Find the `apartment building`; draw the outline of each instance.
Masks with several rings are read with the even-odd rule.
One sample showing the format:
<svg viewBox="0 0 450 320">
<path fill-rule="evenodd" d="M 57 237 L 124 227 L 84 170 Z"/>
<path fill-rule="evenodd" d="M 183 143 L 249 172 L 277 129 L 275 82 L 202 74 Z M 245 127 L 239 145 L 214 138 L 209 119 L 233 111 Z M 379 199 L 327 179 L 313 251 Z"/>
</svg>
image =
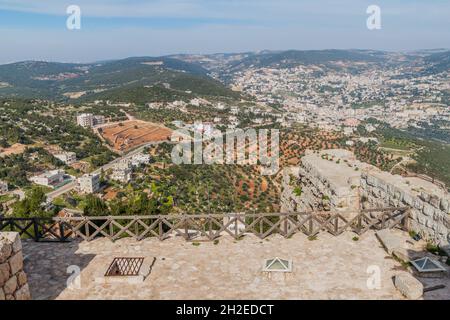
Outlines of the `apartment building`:
<svg viewBox="0 0 450 320">
<path fill-rule="evenodd" d="M 52 170 L 43 173 L 39 175 L 34 176 L 29 179 L 30 181 L 39 185 L 45 186 L 53 188 L 64 182 L 64 175 L 65 175 L 64 171 L 60 170 Z"/>
<path fill-rule="evenodd" d="M 90 128 L 94 126 L 104 124 L 105 122 L 105 117 L 100 115 L 95 115 L 88 113 L 84 113 L 77 116 L 77 124 L 85 128 Z"/>
<path fill-rule="evenodd" d="M 54 157 L 60 160 L 66 164 L 68 164 L 68 165 L 73 163 L 76 162 L 76 153 L 72 152 L 62 152 L 64 153 L 56 154 L 55 153 Z"/>
<path fill-rule="evenodd" d="M 110 177 L 113 181 L 114 180 L 124 183 L 128 183 L 131 179 L 132 171 L 132 166 L 130 162 L 126 160 L 125 160 L 118 163 L 114 165 L 113 171 Z"/>
<path fill-rule="evenodd" d="M 77 124 L 85 128 L 89 128 L 93 126 L 93 115 L 89 113 L 84 113 L 77 116 Z"/>
<path fill-rule="evenodd" d="M 86 174 L 82 176 L 77 180 L 79 192 L 87 194 L 90 194 L 98 192 L 100 188 L 100 176 L 97 174 L 92 175 L 90 174 Z"/>
<path fill-rule="evenodd" d="M 131 165 L 135 167 L 139 166 L 143 164 L 147 164 L 149 163 L 151 158 L 149 154 L 141 154 L 143 153 L 135 155 L 131 158 Z"/>
</svg>

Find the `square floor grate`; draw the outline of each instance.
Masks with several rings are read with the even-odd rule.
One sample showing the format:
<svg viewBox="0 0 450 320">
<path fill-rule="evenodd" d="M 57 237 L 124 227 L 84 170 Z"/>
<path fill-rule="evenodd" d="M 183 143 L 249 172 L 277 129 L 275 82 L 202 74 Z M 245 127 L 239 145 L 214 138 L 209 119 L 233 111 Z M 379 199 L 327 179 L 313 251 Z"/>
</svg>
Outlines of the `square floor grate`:
<svg viewBox="0 0 450 320">
<path fill-rule="evenodd" d="M 145 258 L 139 257 L 118 257 L 113 260 L 104 276 L 135 276 L 139 275 L 139 272 Z"/>
</svg>

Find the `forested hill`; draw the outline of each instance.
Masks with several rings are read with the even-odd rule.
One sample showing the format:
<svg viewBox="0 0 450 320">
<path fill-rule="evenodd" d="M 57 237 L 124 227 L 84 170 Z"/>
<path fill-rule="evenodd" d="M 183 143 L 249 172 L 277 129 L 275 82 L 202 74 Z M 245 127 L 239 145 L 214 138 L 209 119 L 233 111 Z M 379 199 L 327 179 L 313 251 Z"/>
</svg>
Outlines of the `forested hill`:
<svg viewBox="0 0 450 320">
<path fill-rule="evenodd" d="M 52 62 L 30 61 L 14 63 L 0 66 L 0 97 L 15 97 L 76 100 L 82 97 L 91 96 L 95 98 L 100 92 L 102 97 L 108 97 L 108 91 L 112 89 L 112 95 L 125 89 L 141 88 L 145 86 L 162 85 L 169 88 L 190 93 L 197 96 L 207 95 L 233 97 L 238 95 L 207 75 L 207 71 L 201 65 L 167 57 L 158 58 L 148 57 L 136 57 L 119 60 L 87 64 L 57 63 Z"/>
</svg>

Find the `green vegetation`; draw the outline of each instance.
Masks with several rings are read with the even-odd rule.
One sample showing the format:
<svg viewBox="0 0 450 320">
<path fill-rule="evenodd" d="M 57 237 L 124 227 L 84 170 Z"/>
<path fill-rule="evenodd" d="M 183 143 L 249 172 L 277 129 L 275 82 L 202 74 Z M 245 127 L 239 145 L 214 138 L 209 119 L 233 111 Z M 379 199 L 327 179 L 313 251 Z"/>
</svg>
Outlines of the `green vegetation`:
<svg viewBox="0 0 450 320">
<path fill-rule="evenodd" d="M 300 187 L 296 187 L 293 192 L 294 192 L 295 195 L 299 197 L 302 195 L 302 188 Z"/>
<path fill-rule="evenodd" d="M 395 141 L 395 146 L 416 147 L 415 153 L 411 157 L 417 162 L 408 165 L 407 169 L 411 171 L 424 174 L 442 181 L 448 186 L 450 186 L 450 167 L 449 163 L 450 153 L 450 145 L 435 141 L 425 140 L 416 137 L 409 132 L 396 129 L 382 123 L 376 132 L 382 137 L 384 141 Z"/>
<path fill-rule="evenodd" d="M 378 101 L 372 101 L 360 103 L 352 103 L 351 107 L 354 109 L 365 109 L 370 108 L 374 106 L 384 106 L 384 101 L 380 101 L 382 100 Z"/>
<path fill-rule="evenodd" d="M 33 187 L 26 195 L 25 199 L 18 202 L 14 204 L 13 211 L 13 216 L 21 218 L 38 217 L 52 217 L 54 214 L 54 212 L 49 212 L 44 210 L 43 204 L 46 200 L 45 193 L 42 188 L 38 187 Z"/>
<path fill-rule="evenodd" d="M 7 100 L 0 100 L 0 111 L 2 115 L 0 119 L 1 145 L 7 147 L 18 143 L 23 144 L 27 147 L 23 153 L 6 156 L 0 159 L 0 179 L 4 179 L 14 186 L 24 186 L 28 184 L 27 173 L 34 174 L 44 170 L 59 168 L 65 168 L 64 164 L 49 153 L 46 149 L 51 146 L 59 146 L 62 150 L 75 152 L 78 159 L 86 159 L 95 168 L 105 164 L 114 159 L 116 155 L 103 145 L 101 141 L 94 133 L 75 124 L 75 119 L 66 115 L 61 106 L 35 100 Z"/>
<path fill-rule="evenodd" d="M 393 137 L 385 140 L 381 143 L 380 147 L 392 149 L 401 150 L 411 150 L 418 147 L 411 141 L 402 139 L 397 139 Z"/>
</svg>

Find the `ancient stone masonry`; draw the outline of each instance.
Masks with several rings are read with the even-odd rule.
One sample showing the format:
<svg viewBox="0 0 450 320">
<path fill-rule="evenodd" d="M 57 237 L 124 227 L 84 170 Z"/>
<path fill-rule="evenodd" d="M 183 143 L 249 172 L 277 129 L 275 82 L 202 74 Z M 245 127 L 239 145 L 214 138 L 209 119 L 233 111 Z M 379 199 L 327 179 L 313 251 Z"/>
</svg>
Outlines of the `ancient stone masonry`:
<svg viewBox="0 0 450 320">
<path fill-rule="evenodd" d="M 289 168 L 289 176 L 292 178 L 283 182 L 282 206 L 284 205 L 289 209 L 295 208 L 295 211 L 330 210 L 341 212 L 345 214 L 358 211 L 360 202 L 359 189 L 361 170 L 369 166 L 356 160 L 354 156 L 351 152 L 344 150 L 325 150 L 316 153 L 307 149 L 306 154 L 302 159 L 302 165 L 297 168 Z M 293 184 L 301 188 L 301 195 L 288 197 L 288 193 L 293 193 L 292 188 Z M 292 175 L 296 176 L 297 181 L 293 183 Z"/>
<path fill-rule="evenodd" d="M 404 177 L 384 172 L 371 165 L 358 161 L 352 153 L 345 150 L 336 149 L 317 152 L 308 150 L 302 159 L 300 167 L 286 168 L 283 178 L 283 192 L 281 198 L 281 207 L 285 211 L 331 210 L 335 212 L 355 212 L 361 209 L 392 207 L 410 207 L 410 229 L 419 233 L 427 239 L 439 244 L 445 250 L 449 250 L 450 226 L 450 196 L 447 191 L 429 181 L 414 177 Z M 294 188 L 298 186 L 301 190 L 301 195 L 295 195 Z"/>
<path fill-rule="evenodd" d="M 410 229 L 420 233 L 426 238 L 444 246 L 448 245 L 448 239 L 450 231 L 450 195 L 444 190 L 435 185 L 430 182 L 417 178 L 406 178 L 380 171 L 368 171 L 361 174 L 361 185 L 363 205 L 366 208 L 371 208 L 383 206 L 393 206 L 400 207 L 407 206 L 411 208 L 410 221 Z"/>
<path fill-rule="evenodd" d="M 18 233 L 12 232 L 1 232 L 0 235 L 0 300 L 27 300 L 31 299 L 29 288 L 27 281 L 27 277 L 23 269 L 23 265 L 22 244 Z"/>
<path fill-rule="evenodd" d="M 298 173 L 299 167 L 288 167 L 283 170 L 282 185 L 282 191 L 280 197 L 280 204 L 281 212 L 294 212 L 298 211 L 297 207 L 301 200 L 300 196 L 296 195 L 294 191 L 295 191 L 295 184 L 298 179 Z"/>
</svg>

